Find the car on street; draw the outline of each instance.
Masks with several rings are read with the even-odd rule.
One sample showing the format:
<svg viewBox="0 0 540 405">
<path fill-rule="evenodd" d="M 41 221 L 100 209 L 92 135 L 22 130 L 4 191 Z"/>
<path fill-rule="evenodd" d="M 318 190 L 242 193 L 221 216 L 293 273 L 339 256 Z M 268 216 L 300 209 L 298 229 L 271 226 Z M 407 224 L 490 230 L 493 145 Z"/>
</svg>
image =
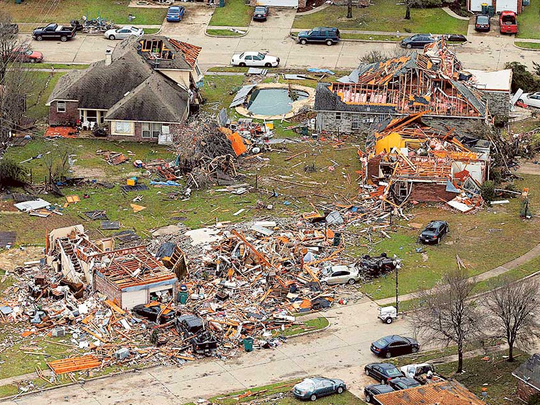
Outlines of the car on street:
<svg viewBox="0 0 540 405">
<path fill-rule="evenodd" d="M 253 20 L 256 21 L 266 21 L 268 16 L 269 10 L 268 6 L 256 6 L 254 10 L 253 16 Z"/>
<path fill-rule="evenodd" d="M 320 280 L 321 284 L 331 285 L 342 284 L 354 284 L 360 280 L 360 274 L 359 269 L 354 266 L 336 265 L 338 266 L 333 266 L 328 269 L 326 274 Z"/>
<path fill-rule="evenodd" d="M 437 221 L 431 221 L 421 233 L 419 237 L 419 241 L 425 244 L 433 243 L 436 244 L 440 243 L 441 239 L 445 235 L 449 232 L 449 224 L 445 221 L 435 220 Z"/>
<path fill-rule="evenodd" d="M 76 36 L 76 31 L 75 27 L 71 26 L 65 26 L 54 23 L 50 23 L 44 27 L 39 27 L 33 30 L 32 35 L 33 38 L 38 41 L 42 41 L 44 39 L 49 39 L 60 40 L 64 42 Z"/>
<path fill-rule="evenodd" d="M 170 6 L 168 9 L 166 19 L 167 22 L 179 22 L 182 20 L 185 13 L 185 8 L 182 6 Z"/>
<path fill-rule="evenodd" d="M 232 55 L 231 63 L 233 66 L 248 67 L 278 67 L 281 58 L 277 57 L 271 56 L 265 53 L 257 52 L 242 52 L 244 53 Z"/>
<path fill-rule="evenodd" d="M 379 403 L 375 397 L 380 394 L 383 394 L 395 391 L 390 385 L 386 384 L 372 384 L 374 385 L 369 385 L 364 388 L 365 401 L 368 403 L 372 403 L 377 404 Z"/>
<path fill-rule="evenodd" d="M 479 32 L 486 32 L 490 31 L 491 24 L 490 23 L 490 16 L 481 14 L 480 15 L 476 15 L 475 20 L 475 30 Z"/>
<path fill-rule="evenodd" d="M 140 36 L 144 34 L 144 29 L 133 26 L 125 26 L 118 29 L 112 29 L 108 30 L 104 33 L 104 37 L 110 40 L 122 40 L 127 38 L 131 36 Z"/>
<path fill-rule="evenodd" d="M 364 369 L 366 375 L 380 382 L 380 384 L 387 384 L 389 380 L 394 378 L 403 377 L 403 375 L 399 369 L 394 365 L 390 363 L 371 363 L 366 365 Z"/>
<path fill-rule="evenodd" d="M 338 29 L 334 27 L 316 27 L 309 31 L 303 31 L 298 34 L 297 38 L 297 42 L 303 45 L 310 43 L 324 43 L 330 46 L 339 42 L 340 40 L 340 33 Z"/>
<path fill-rule="evenodd" d="M 382 338 L 376 341 L 371 344 L 371 351 L 378 356 L 388 358 L 418 352 L 420 347 L 418 343 L 414 338 L 404 337 L 397 335 L 391 335 Z"/>
<path fill-rule="evenodd" d="M 4 55 L 4 60 L 11 61 L 26 63 L 39 63 L 43 61 L 43 55 L 41 52 L 35 51 L 25 47 L 17 47 L 10 52 Z"/>
<path fill-rule="evenodd" d="M 430 34 L 418 34 L 405 38 L 400 42 L 401 47 L 409 49 L 414 48 L 424 48 L 425 45 L 433 43 L 437 40 L 435 37 Z"/>
<path fill-rule="evenodd" d="M 317 398 L 334 394 L 341 394 L 346 390 L 346 386 L 345 382 L 339 379 L 333 379 L 322 377 L 310 377 L 312 378 L 307 378 L 294 386 L 292 390 L 294 396 L 299 399 L 315 401 Z"/>
<path fill-rule="evenodd" d="M 519 100 L 528 106 L 538 108 L 540 108 L 540 92 L 537 92 L 533 93 L 523 93 L 520 98 Z"/>
<path fill-rule="evenodd" d="M 441 37 L 447 41 L 456 42 L 466 42 L 467 40 L 466 36 L 461 34 L 445 34 Z"/>
<path fill-rule="evenodd" d="M 390 380 L 388 384 L 395 390 L 404 390 L 409 388 L 413 388 L 422 385 L 421 383 L 416 380 L 412 378 L 404 377 L 400 377 Z"/>
</svg>

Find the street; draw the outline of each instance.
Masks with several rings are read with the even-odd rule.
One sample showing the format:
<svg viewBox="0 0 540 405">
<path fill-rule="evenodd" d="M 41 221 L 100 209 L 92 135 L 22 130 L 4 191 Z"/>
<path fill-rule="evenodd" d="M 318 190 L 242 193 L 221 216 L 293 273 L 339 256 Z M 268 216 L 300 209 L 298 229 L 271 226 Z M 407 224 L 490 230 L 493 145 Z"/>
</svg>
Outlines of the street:
<svg viewBox="0 0 540 405">
<path fill-rule="evenodd" d="M 238 357 L 225 360 L 211 359 L 189 363 L 179 367 L 158 367 L 135 373 L 128 373 L 87 382 L 82 385 L 74 385 L 11 400 L 5 403 L 30 404 L 55 403 L 75 401 L 79 404 L 111 404 L 115 403 L 160 404 L 180 404 L 229 392 L 310 375 L 323 375 L 344 379 L 353 394 L 361 395 L 363 385 L 375 382 L 364 375 L 363 366 L 378 359 L 370 351 L 370 343 L 377 338 L 391 334 L 411 335 L 410 324 L 403 318 L 388 326 L 377 319 L 377 305 L 365 298 L 357 304 L 343 306 L 337 305 L 325 313 L 331 324 L 329 328 L 321 332 L 292 339 L 275 349 L 257 350 L 250 353 L 239 352 Z"/>
<path fill-rule="evenodd" d="M 346 70 L 354 68 L 359 64 L 360 57 L 374 50 L 383 51 L 389 54 L 395 53 L 399 45 L 392 43 L 383 43 L 343 41 L 334 46 L 318 45 L 299 45 L 289 34 L 295 15 L 295 10 L 275 10 L 267 22 L 262 23 L 252 22 L 247 35 L 243 37 L 231 37 L 219 38 L 205 35 L 206 26 L 211 16 L 211 9 L 204 7 L 190 7 L 185 19 L 180 23 L 164 23 L 161 34 L 203 47 L 199 62 L 204 71 L 213 66 L 228 66 L 233 54 L 245 51 L 266 51 L 281 58 L 281 68 L 301 68 L 310 67 Z M 465 68 L 491 70 L 503 69 L 506 62 L 518 61 L 532 67 L 532 61 L 537 59 L 535 51 L 525 51 L 513 46 L 514 36 L 502 36 L 494 32 L 487 34 L 477 34 L 469 24 L 468 43 L 454 47 Z M 32 48 L 44 53 L 46 62 L 57 63 L 91 63 L 105 58 L 105 50 L 116 45 L 120 41 L 110 41 L 101 36 L 79 35 L 73 40 L 63 43 L 59 41 L 46 41 L 38 42 L 31 39 L 30 35 L 24 34 L 22 39 L 31 41 Z"/>
</svg>

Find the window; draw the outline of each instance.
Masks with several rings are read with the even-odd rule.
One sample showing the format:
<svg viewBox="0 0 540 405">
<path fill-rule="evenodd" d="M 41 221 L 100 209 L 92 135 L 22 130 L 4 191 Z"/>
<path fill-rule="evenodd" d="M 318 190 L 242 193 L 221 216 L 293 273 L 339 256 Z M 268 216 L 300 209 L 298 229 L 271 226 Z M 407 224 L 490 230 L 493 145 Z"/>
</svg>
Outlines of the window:
<svg viewBox="0 0 540 405">
<path fill-rule="evenodd" d="M 341 120 L 342 118 L 342 113 L 340 112 L 336 112 L 335 115 L 335 119 L 337 120 Z"/>
<path fill-rule="evenodd" d="M 161 133 L 166 131 L 162 131 L 162 124 L 158 123 L 142 123 L 142 137 L 145 138 L 158 138 Z M 165 127 L 168 129 L 168 126 Z"/>
<path fill-rule="evenodd" d="M 195 71 L 198 77 L 200 77 L 201 76 L 201 72 L 199 67 L 197 63 L 195 65 Z"/>
<path fill-rule="evenodd" d="M 113 129 L 115 134 L 122 135 L 133 135 L 131 123 L 128 122 L 116 121 L 114 123 Z"/>
<path fill-rule="evenodd" d="M 251 61 L 252 60 L 252 56 L 251 55 L 247 55 L 245 58 L 246 61 Z"/>
<path fill-rule="evenodd" d="M 352 120 L 351 126 L 351 130 L 359 130 L 360 128 L 360 120 L 358 116 L 354 116 Z"/>
<path fill-rule="evenodd" d="M 57 104 L 57 112 L 61 113 L 65 113 L 66 111 L 66 102 L 64 101 L 58 101 Z"/>
<path fill-rule="evenodd" d="M 87 121 L 92 122 L 97 122 L 97 111 L 95 110 L 87 110 Z"/>
</svg>

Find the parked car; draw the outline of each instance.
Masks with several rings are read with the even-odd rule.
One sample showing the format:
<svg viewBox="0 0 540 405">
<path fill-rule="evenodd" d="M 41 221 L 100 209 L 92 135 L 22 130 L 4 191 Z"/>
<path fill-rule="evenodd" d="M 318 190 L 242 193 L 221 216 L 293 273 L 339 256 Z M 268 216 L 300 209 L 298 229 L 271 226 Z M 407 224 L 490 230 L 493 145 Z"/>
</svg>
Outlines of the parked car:
<svg viewBox="0 0 540 405">
<path fill-rule="evenodd" d="M 59 39 L 64 42 L 75 37 L 76 35 L 76 31 L 75 27 L 71 26 L 70 27 L 64 26 L 55 23 L 51 23 L 44 27 L 39 27 L 33 30 L 32 37 L 36 40 L 40 41 L 44 39 Z"/>
<path fill-rule="evenodd" d="M 405 38 L 401 41 L 400 46 L 408 49 L 415 48 L 424 48 L 425 45 L 435 42 L 437 39 L 430 34 L 417 34 L 410 37 Z"/>
<path fill-rule="evenodd" d="M 276 67 L 279 65 L 280 59 L 279 57 L 275 57 L 264 53 L 258 52 L 242 52 L 244 53 L 232 55 L 231 63 L 233 66 L 250 67 Z"/>
<path fill-rule="evenodd" d="M 0 23 L 0 35 L 15 35 L 18 33 L 19 29 L 18 24 L 12 23 Z"/>
<path fill-rule="evenodd" d="M 360 277 L 359 269 L 353 265 L 349 266 L 341 265 L 336 265 L 338 266 L 333 266 L 328 269 L 326 275 L 321 278 L 320 281 L 323 284 L 331 285 L 342 284 L 353 284 L 358 281 L 359 281 Z"/>
<path fill-rule="evenodd" d="M 134 26 L 125 26 L 118 29 L 112 29 L 108 30 L 104 33 L 104 37 L 110 40 L 115 40 L 117 39 L 122 40 L 127 38 L 131 36 L 140 36 L 144 34 L 144 30 L 142 28 L 138 28 Z"/>
<path fill-rule="evenodd" d="M 382 338 L 371 344 L 371 351 L 378 356 L 388 358 L 396 356 L 418 352 L 419 348 L 419 344 L 415 339 L 396 335 L 391 335 Z"/>
<path fill-rule="evenodd" d="M 461 34 L 445 34 L 441 36 L 447 41 L 456 42 L 466 42 L 467 40 L 466 36 Z"/>
<path fill-rule="evenodd" d="M 173 310 L 166 308 L 166 304 L 163 304 L 159 302 L 154 301 L 147 304 L 140 304 L 133 307 L 132 312 L 153 322 L 162 324 L 174 320 L 175 312 Z M 157 318 L 160 313 L 161 313 L 159 320 L 159 322 Z"/>
<path fill-rule="evenodd" d="M 316 27 L 309 31 L 303 31 L 298 34 L 297 40 L 300 44 L 304 45 L 308 43 L 325 43 L 330 46 L 339 42 L 340 40 L 340 33 L 338 29 L 333 27 Z"/>
<path fill-rule="evenodd" d="M 415 378 L 424 374 L 428 374 L 429 373 L 433 374 L 435 370 L 433 365 L 428 363 L 423 363 L 419 364 L 412 364 L 400 367 L 401 372 L 405 375 L 405 377 L 411 378 Z"/>
<path fill-rule="evenodd" d="M 379 256 L 372 257 L 369 255 L 363 255 L 360 261 L 360 266 L 364 275 L 371 277 L 378 277 L 383 274 L 392 271 L 401 266 L 401 262 L 395 255 L 394 258 L 389 258 L 386 253 L 383 253 Z"/>
<path fill-rule="evenodd" d="M 438 244 L 444 235 L 449 232 L 449 227 L 446 221 L 435 220 L 437 221 L 431 221 L 421 233 L 419 237 L 419 241 L 426 244 L 433 243 Z"/>
<path fill-rule="evenodd" d="M 254 10 L 253 16 L 253 20 L 256 21 L 266 21 L 268 16 L 269 10 L 268 6 L 256 6 Z"/>
<path fill-rule="evenodd" d="M 475 30 L 478 31 L 486 32 L 490 31 L 490 25 L 491 27 L 490 21 L 490 17 L 489 15 L 479 14 L 481 15 L 476 15 L 475 22 Z"/>
<path fill-rule="evenodd" d="M 369 403 L 380 404 L 375 397 L 377 395 L 392 392 L 395 390 L 388 384 L 372 384 L 374 385 L 369 385 L 364 388 L 365 401 Z"/>
<path fill-rule="evenodd" d="M 502 11 L 499 17 L 500 32 L 503 34 L 518 34 L 517 14 L 513 11 Z"/>
<path fill-rule="evenodd" d="M 314 401 L 318 398 L 336 393 L 339 394 L 343 393 L 346 389 L 346 384 L 341 379 L 333 379 L 322 377 L 314 377 L 310 378 L 307 378 L 293 387 L 292 391 L 294 396 L 297 398 L 305 400 L 309 399 Z"/>
<path fill-rule="evenodd" d="M 403 377 L 403 375 L 399 369 L 394 365 L 390 363 L 371 363 L 366 365 L 364 369 L 366 375 L 369 376 L 378 381 L 382 384 L 387 384 L 389 380 L 394 378 Z"/>
<path fill-rule="evenodd" d="M 529 106 L 537 108 L 540 108 L 540 92 L 536 92 L 534 93 L 523 93 L 518 100 Z"/>
<path fill-rule="evenodd" d="M 410 388 L 413 388 L 422 385 L 421 383 L 416 380 L 412 378 L 404 377 L 399 377 L 389 381 L 389 385 L 395 390 L 402 390 Z"/>
<path fill-rule="evenodd" d="M 178 331 L 184 333 L 193 335 L 198 333 L 204 329 L 203 319 L 195 315 L 185 314 L 176 318 L 176 327 Z"/>
<path fill-rule="evenodd" d="M 182 20 L 185 13 L 185 8 L 182 6 L 170 6 L 168 9 L 166 19 L 169 22 L 179 22 Z"/>
<path fill-rule="evenodd" d="M 31 50 L 31 49 L 23 47 L 17 47 L 12 50 L 9 54 L 4 55 L 4 60 L 15 61 L 25 63 L 39 63 L 43 61 L 43 54 L 40 52 Z"/>
</svg>

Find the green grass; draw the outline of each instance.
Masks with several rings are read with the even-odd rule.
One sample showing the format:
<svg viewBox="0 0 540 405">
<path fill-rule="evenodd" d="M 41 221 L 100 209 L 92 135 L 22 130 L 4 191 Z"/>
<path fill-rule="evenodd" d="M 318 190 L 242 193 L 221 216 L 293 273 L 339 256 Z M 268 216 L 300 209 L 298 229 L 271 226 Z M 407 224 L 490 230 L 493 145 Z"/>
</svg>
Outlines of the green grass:
<svg viewBox="0 0 540 405">
<path fill-rule="evenodd" d="M 33 64 L 29 63 L 24 65 L 31 69 L 53 69 L 51 68 L 58 69 L 85 69 L 89 67 L 89 65 L 87 64 L 73 64 L 51 63 L 45 63 Z"/>
<path fill-rule="evenodd" d="M 0 398 L 8 397 L 9 396 L 16 395 L 18 392 L 18 388 L 16 385 L 12 384 L 10 384 L 6 385 L 0 386 Z"/>
<path fill-rule="evenodd" d="M 216 7 L 208 26 L 222 26 L 245 27 L 249 27 L 253 12 L 253 8 L 247 5 L 244 0 L 225 0 L 225 7 Z"/>
<path fill-rule="evenodd" d="M 479 293 L 489 291 L 495 288 L 500 285 L 503 281 L 508 280 L 518 280 L 537 272 L 540 271 L 540 258 L 535 258 L 528 262 L 497 277 L 481 281 L 476 284 L 474 291 L 475 293 Z"/>
<path fill-rule="evenodd" d="M 292 28 L 303 29 L 309 29 L 319 26 L 334 26 L 344 30 L 377 31 L 395 32 L 438 33 L 447 33 L 466 34 L 468 22 L 456 19 L 451 17 L 440 8 L 411 9 L 411 20 L 405 20 L 405 6 L 392 0 L 379 0 L 366 8 L 353 8 L 353 19 L 346 19 L 347 6 L 333 6 L 315 13 L 307 15 L 297 15 Z"/>
<path fill-rule="evenodd" d="M 486 405 L 500 405 L 512 403 L 519 403 L 516 394 L 516 384 L 517 380 L 512 376 L 512 372 L 523 362 L 530 356 L 516 348 L 515 351 L 516 361 L 511 363 L 507 362 L 503 356 L 507 355 L 507 351 L 502 351 L 494 353 L 488 354 L 489 360 L 482 360 L 484 355 L 468 359 L 464 359 L 464 373 L 460 374 L 454 374 L 457 367 L 457 362 L 438 365 L 437 372 L 446 377 L 455 379 L 466 387 L 478 397 L 482 398 L 482 389 L 486 387 L 487 391 Z"/>
<path fill-rule="evenodd" d="M 136 18 L 130 23 L 135 25 L 161 25 L 165 17 L 167 8 L 128 8 L 129 0 L 74 0 L 58 2 L 54 5 L 49 2 L 46 3 L 39 0 L 26 0 L 21 4 L 17 4 L 13 1 L 2 1 L 2 11 L 6 12 L 11 15 L 14 21 L 20 23 L 41 23 L 45 20 L 65 24 L 75 19 L 80 20 L 83 15 L 87 16 L 90 20 L 100 17 L 118 24 L 126 24 L 130 22 L 127 15 L 132 14 Z"/>
<path fill-rule="evenodd" d="M 291 381 L 275 383 L 269 385 L 252 388 L 246 390 L 220 395 L 209 399 L 209 402 L 219 405 L 232 405 L 249 402 L 255 400 L 266 402 L 279 405 L 298 405 L 306 403 L 298 400 L 292 396 L 290 392 L 293 386 L 301 380 L 297 379 Z M 317 404 L 330 405 L 353 405 L 366 404 L 362 400 L 347 391 L 340 395 L 333 395 L 317 399 Z M 259 393 L 261 394 L 247 396 L 243 398 L 238 397 L 246 393 L 252 394 Z M 286 394 L 284 396 L 278 394 Z"/>
<path fill-rule="evenodd" d="M 40 96 L 39 101 L 37 99 L 39 94 L 35 93 L 28 98 L 28 104 L 32 107 L 28 109 L 27 113 L 29 117 L 40 121 L 45 121 L 48 119 L 49 107 L 45 105 L 49 97 L 61 76 L 66 73 L 61 72 L 57 72 L 53 74 L 49 72 L 31 72 L 35 76 L 35 80 L 39 89 L 38 91 L 44 90 Z M 46 83 L 47 87 L 43 87 Z M 48 79 L 52 75 L 49 81 Z"/>
<path fill-rule="evenodd" d="M 524 11 L 518 16 L 518 31 L 517 38 L 540 39 L 540 21 L 539 16 L 540 0 L 531 0 L 529 6 L 524 7 Z"/>
<path fill-rule="evenodd" d="M 538 50 L 540 49 L 540 43 L 525 42 L 519 41 L 517 41 L 513 43 L 519 47 L 531 49 Z"/>
<path fill-rule="evenodd" d="M 236 37 L 241 37 L 245 35 L 237 32 L 225 29 L 207 29 L 206 32 L 209 35 L 219 36 Z"/>
<path fill-rule="evenodd" d="M 212 75 L 205 78 L 204 86 L 201 93 L 206 100 L 206 105 L 203 105 L 203 109 L 208 112 L 213 112 L 217 113 L 223 107 L 228 108 L 234 97 L 236 91 L 240 89 L 244 80 L 244 76 L 238 76 Z"/>
<path fill-rule="evenodd" d="M 359 40 L 380 41 L 399 41 L 404 38 L 404 37 L 393 35 L 378 35 L 360 34 L 356 34 L 344 33 L 340 35 L 342 39 L 355 39 Z"/>
<path fill-rule="evenodd" d="M 320 317 L 306 321 L 301 324 L 295 325 L 282 331 L 278 330 L 274 331 L 274 336 L 282 336 L 289 337 L 297 335 L 303 333 L 307 332 L 311 332 L 323 329 L 329 325 L 329 321 L 324 317 Z"/>
</svg>

